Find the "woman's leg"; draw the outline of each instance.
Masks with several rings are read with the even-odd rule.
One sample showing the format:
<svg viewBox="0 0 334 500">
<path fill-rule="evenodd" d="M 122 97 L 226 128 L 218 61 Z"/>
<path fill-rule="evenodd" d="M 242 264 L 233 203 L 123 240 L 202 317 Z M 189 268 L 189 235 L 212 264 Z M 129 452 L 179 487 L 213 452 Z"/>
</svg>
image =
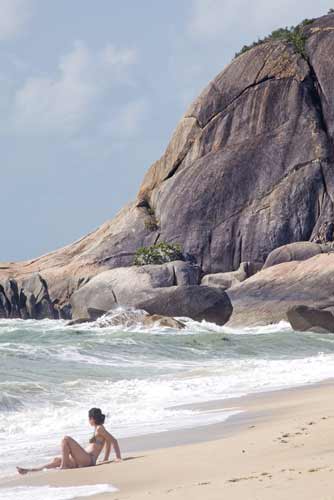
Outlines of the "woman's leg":
<svg viewBox="0 0 334 500">
<path fill-rule="evenodd" d="M 61 466 L 61 458 L 59 457 L 55 457 L 52 461 L 42 466 L 35 468 L 28 468 L 30 469 L 25 468 L 17 467 L 17 470 L 19 474 L 23 475 L 28 473 L 29 472 L 37 472 L 41 471 L 45 469 L 51 469 L 56 468 Z"/>
<path fill-rule="evenodd" d="M 87 452 L 71 437 L 65 436 L 62 441 L 62 456 L 61 467 L 62 469 L 82 467 L 86 467 L 91 465 L 91 455 Z"/>
</svg>

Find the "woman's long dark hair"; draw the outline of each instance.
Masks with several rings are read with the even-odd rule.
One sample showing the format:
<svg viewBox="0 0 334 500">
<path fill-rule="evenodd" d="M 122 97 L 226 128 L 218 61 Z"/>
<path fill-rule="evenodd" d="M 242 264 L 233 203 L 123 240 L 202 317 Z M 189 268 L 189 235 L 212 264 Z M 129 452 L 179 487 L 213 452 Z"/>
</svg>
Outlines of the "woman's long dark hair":
<svg viewBox="0 0 334 500">
<path fill-rule="evenodd" d="M 88 413 L 89 418 L 94 420 L 96 425 L 101 425 L 103 424 L 105 420 L 105 416 L 102 412 L 100 408 L 91 408 Z"/>
</svg>

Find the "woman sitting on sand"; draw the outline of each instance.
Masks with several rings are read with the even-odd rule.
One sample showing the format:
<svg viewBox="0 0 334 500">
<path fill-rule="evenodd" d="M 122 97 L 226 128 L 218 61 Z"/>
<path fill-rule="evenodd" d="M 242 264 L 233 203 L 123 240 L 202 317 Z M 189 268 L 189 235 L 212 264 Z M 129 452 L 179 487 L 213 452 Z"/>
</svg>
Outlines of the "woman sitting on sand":
<svg viewBox="0 0 334 500">
<path fill-rule="evenodd" d="M 99 408 L 91 408 L 88 414 L 90 425 L 95 428 L 93 437 L 90 439 L 89 444 L 86 449 L 82 448 L 72 437 L 65 436 L 61 443 L 61 448 L 62 456 L 55 458 L 49 463 L 37 468 L 28 469 L 17 467 L 17 471 L 21 474 L 25 474 L 29 472 L 37 472 L 46 469 L 55 469 L 53 468 L 67 469 L 92 466 L 96 465 L 97 459 L 105 446 L 105 450 L 103 462 L 108 462 L 112 446 L 114 450 L 117 462 L 121 461 L 121 452 L 117 441 L 104 427 L 105 416 Z"/>
</svg>

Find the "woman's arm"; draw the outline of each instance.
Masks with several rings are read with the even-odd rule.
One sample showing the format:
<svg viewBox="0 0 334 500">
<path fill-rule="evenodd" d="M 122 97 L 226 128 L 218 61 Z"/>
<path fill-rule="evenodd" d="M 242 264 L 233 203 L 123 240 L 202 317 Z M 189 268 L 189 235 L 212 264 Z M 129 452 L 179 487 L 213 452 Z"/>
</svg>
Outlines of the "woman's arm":
<svg viewBox="0 0 334 500">
<path fill-rule="evenodd" d="M 101 427 L 100 431 L 99 429 L 99 434 L 101 434 L 104 438 L 106 442 L 105 447 L 104 461 L 108 461 L 110 456 L 111 446 L 113 447 L 118 462 L 119 461 L 121 460 L 121 453 L 119 445 L 117 439 L 112 436 L 106 429 Z"/>
</svg>

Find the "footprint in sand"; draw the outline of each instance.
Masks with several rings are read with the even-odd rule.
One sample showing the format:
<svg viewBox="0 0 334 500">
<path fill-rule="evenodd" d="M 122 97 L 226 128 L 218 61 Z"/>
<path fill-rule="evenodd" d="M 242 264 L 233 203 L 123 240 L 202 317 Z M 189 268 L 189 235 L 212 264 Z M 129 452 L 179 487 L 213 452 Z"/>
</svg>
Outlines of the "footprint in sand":
<svg viewBox="0 0 334 500">
<path fill-rule="evenodd" d="M 226 481 L 232 483 L 236 483 L 241 481 L 245 481 L 255 479 L 260 480 L 258 481 L 263 482 L 263 479 L 272 479 L 272 474 L 271 474 L 267 472 L 263 472 L 259 475 L 254 475 L 246 477 L 233 478 Z"/>
<path fill-rule="evenodd" d="M 232 483 L 237 483 L 237 482 L 249 480 L 253 479 L 257 479 L 257 477 L 255 476 L 247 476 L 249 477 L 245 477 L 233 478 L 226 481 Z"/>
<path fill-rule="evenodd" d="M 328 468 L 329 467 L 325 466 L 324 467 L 312 468 L 307 471 L 310 473 L 318 472 L 320 471 Z"/>
<path fill-rule="evenodd" d="M 167 494 L 168 494 L 175 491 L 175 490 L 183 488 L 183 486 L 177 486 L 177 487 L 167 490 L 166 489 Z"/>
</svg>

